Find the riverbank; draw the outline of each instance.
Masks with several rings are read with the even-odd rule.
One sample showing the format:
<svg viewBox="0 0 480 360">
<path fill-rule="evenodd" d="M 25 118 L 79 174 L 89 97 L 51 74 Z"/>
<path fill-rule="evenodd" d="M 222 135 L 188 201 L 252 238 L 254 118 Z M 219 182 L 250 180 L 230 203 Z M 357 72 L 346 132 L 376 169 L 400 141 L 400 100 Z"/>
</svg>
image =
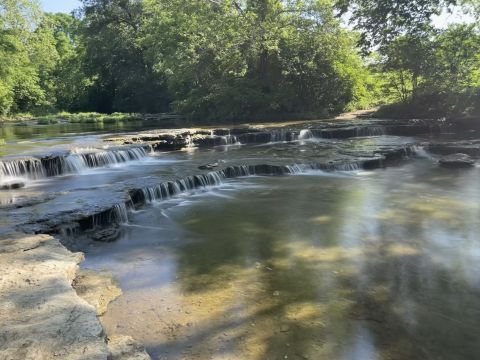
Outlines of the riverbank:
<svg viewBox="0 0 480 360">
<path fill-rule="evenodd" d="M 22 126 L 47 125 L 75 123 L 88 124 L 111 124 L 125 122 L 158 121 L 160 126 L 164 126 L 175 120 L 179 122 L 178 126 L 184 126 L 193 125 L 193 122 L 186 120 L 182 115 L 173 114 L 116 113 L 110 114 L 104 114 L 92 112 L 76 113 L 60 112 L 60 113 L 38 116 L 27 114 L 14 115 L 10 117 L 0 117 L 0 125 L 15 125 Z M 277 124 L 281 123 L 285 124 L 327 119 L 350 120 L 357 118 L 367 118 L 375 112 L 377 108 L 363 110 L 358 110 L 331 116 L 319 116 L 311 114 L 300 114 L 286 117 L 277 117 L 270 119 L 265 119 L 252 122 L 259 124 L 264 124 L 268 123 Z M 241 121 L 237 123 L 233 122 L 222 123 L 205 120 L 197 123 L 206 126 L 218 126 L 232 124 L 239 126 L 249 122 Z"/>
<path fill-rule="evenodd" d="M 0 125 L 14 124 L 20 126 L 46 125 L 74 123 L 91 124 L 110 124 L 122 122 L 127 122 L 150 121 L 154 120 L 159 121 L 164 121 L 177 119 L 181 119 L 181 116 L 173 114 L 151 114 L 129 113 L 120 113 L 104 114 L 93 112 L 76 113 L 60 112 L 60 113 L 38 116 L 27 114 L 14 115 L 10 117 L 0 117 Z"/>
</svg>

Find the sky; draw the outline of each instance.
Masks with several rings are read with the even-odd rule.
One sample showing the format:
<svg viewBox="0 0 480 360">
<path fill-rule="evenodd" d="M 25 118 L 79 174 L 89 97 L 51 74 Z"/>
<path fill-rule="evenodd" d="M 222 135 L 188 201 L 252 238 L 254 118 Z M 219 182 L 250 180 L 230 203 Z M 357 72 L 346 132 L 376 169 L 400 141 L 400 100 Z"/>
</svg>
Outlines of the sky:
<svg viewBox="0 0 480 360">
<path fill-rule="evenodd" d="M 80 0 L 39 0 L 44 10 L 48 12 L 64 12 L 68 13 L 80 6 Z M 433 17 L 433 21 L 436 27 L 440 28 L 444 28 L 449 25 L 447 24 L 461 22 L 467 20 L 467 22 L 472 22 L 474 19 L 465 16 L 462 12 L 457 9 L 451 14 L 444 13 L 440 16 Z"/>
<path fill-rule="evenodd" d="M 44 11 L 49 12 L 63 12 L 68 13 L 80 6 L 80 1 L 76 0 L 40 0 L 40 2 L 42 6 Z"/>
</svg>

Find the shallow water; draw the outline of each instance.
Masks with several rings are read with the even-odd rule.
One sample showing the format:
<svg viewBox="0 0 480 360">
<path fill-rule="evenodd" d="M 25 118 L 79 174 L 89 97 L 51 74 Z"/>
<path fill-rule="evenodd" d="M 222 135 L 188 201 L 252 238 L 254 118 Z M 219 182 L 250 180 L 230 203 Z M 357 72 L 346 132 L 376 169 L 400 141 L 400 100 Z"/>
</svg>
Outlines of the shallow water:
<svg viewBox="0 0 480 360">
<path fill-rule="evenodd" d="M 122 236 L 114 243 L 98 243 L 70 238 L 87 256 L 83 268 L 109 270 L 118 279 L 124 294 L 110 305 L 102 320 L 108 334 L 126 334 L 143 343 L 154 359 L 425 359 L 475 359 L 480 352 L 480 239 L 478 235 L 480 228 L 480 168 L 448 171 L 437 166 L 435 157 L 417 147 L 417 155 L 386 169 L 371 171 L 360 170 L 329 172 L 314 170 L 281 177 L 252 176 L 226 180 L 219 186 L 186 191 L 168 201 L 156 202 L 128 213 L 128 223 L 121 225 Z M 65 173 L 60 176 L 26 179 L 26 188 L 0 193 L 0 233 L 28 222 L 63 219 L 64 214 L 88 214 L 127 201 L 127 189 L 145 188 L 162 182 L 208 172 L 198 169 L 202 165 L 218 162 L 218 167 L 259 164 L 289 165 L 371 158 L 374 150 L 385 148 L 402 148 L 425 139 L 381 135 L 343 140 L 315 139 L 254 145 L 236 145 L 162 153 L 147 153 L 138 159 Z M 57 126 L 12 134 L 4 153 L 20 155 L 92 148 L 111 151 L 98 133 L 130 131 L 122 128 L 101 129 L 81 127 L 82 135 L 68 133 L 73 128 Z"/>
<path fill-rule="evenodd" d="M 480 351 L 480 301 L 480 261 L 479 221 L 480 207 L 479 169 L 455 172 L 438 169 L 430 160 L 417 160 L 403 166 L 386 170 L 340 174 L 291 176 L 280 178 L 253 177 L 229 182 L 220 188 L 148 207 L 133 214 L 120 240 L 114 243 L 90 246 L 84 267 L 111 270 L 118 279 L 125 294 L 112 304 L 102 320 L 108 332 L 127 334 L 144 343 L 153 359 L 474 359 Z"/>
<path fill-rule="evenodd" d="M 106 123 L 63 123 L 47 125 L 30 125 L 26 126 L 16 125 L 0 125 L 0 140 L 4 140 L 5 144 L 0 141 L 0 156 L 25 153 L 32 153 L 54 147 L 57 148 L 67 147 L 70 145 L 75 146 L 76 141 L 84 145 L 90 143 L 95 143 L 98 134 L 121 133 L 151 129 L 159 127 L 159 121 L 126 121 L 128 122 Z M 88 134 L 91 134 L 90 139 L 86 140 Z M 83 134 L 85 136 L 78 136 Z"/>
</svg>

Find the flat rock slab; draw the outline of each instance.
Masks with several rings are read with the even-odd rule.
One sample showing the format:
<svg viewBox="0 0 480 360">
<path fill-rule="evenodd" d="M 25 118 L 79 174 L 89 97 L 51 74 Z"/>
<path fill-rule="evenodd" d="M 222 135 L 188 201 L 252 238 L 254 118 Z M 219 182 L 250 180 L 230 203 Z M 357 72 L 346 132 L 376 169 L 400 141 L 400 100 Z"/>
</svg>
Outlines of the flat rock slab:
<svg viewBox="0 0 480 360">
<path fill-rule="evenodd" d="M 117 282 L 114 280 L 113 275 L 107 272 L 96 272 L 89 270 L 79 270 L 73 284 L 73 285 L 79 296 L 85 300 L 96 309 L 97 315 L 102 315 L 106 312 L 108 304 L 120 296 L 122 292 Z"/>
<path fill-rule="evenodd" d="M 475 160 L 467 154 L 458 153 L 456 154 L 449 155 L 444 157 L 439 160 L 439 164 L 444 167 L 451 168 L 466 168 L 473 167 L 475 163 Z"/>
<path fill-rule="evenodd" d="M 466 154 L 473 157 L 480 157 L 480 140 L 463 140 L 461 141 L 439 142 L 427 144 L 425 147 L 426 150 L 435 154 L 444 155 L 456 154 L 460 153 L 462 154 Z"/>
<path fill-rule="evenodd" d="M 0 359 L 17 360 L 48 360 L 57 358 L 71 360 L 89 359 L 94 360 L 106 360 L 109 353 L 104 338 L 104 331 L 96 315 L 95 309 L 77 295 L 71 284 L 83 255 L 71 253 L 54 238 L 46 235 L 9 234 L 0 238 L 0 266 L 2 270 L 0 276 Z"/>
<path fill-rule="evenodd" d="M 108 337 L 108 345 L 110 352 L 109 360 L 151 360 L 151 358 L 145 351 L 144 347 L 135 342 L 135 340 L 128 336 L 120 335 L 116 335 Z"/>
<path fill-rule="evenodd" d="M 7 180 L 9 181 L 4 181 L 0 183 L 0 190 L 12 190 L 19 189 L 25 187 L 25 182 L 20 180 Z"/>
</svg>

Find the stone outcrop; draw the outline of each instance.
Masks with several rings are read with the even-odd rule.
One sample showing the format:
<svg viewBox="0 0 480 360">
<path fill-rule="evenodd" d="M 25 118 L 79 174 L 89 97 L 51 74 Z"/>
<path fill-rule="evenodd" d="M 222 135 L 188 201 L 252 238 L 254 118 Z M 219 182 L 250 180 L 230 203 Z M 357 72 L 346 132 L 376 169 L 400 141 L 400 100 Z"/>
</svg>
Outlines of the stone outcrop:
<svg viewBox="0 0 480 360">
<path fill-rule="evenodd" d="M 426 145 L 425 148 L 428 151 L 435 154 L 443 155 L 447 155 L 460 153 L 475 157 L 480 157 L 480 142 L 477 140 L 463 140 L 465 141 L 436 142 Z"/>
<path fill-rule="evenodd" d="M 108 304 L 120 296 L 122 292 L 117 282 L 113 278 L 112 274 L 105 272 L 98 272 L 90 270 L 79 270 L 73 282 L 73 286 L 79 296 L 96 309 L 97 315 L 102 315 L 106 312 Z"/>
<path fill-rule="evenodd" d="M 0 359 L 19 360 L 48 360 L 57 358 L 69 360 L 91 359 L 106 360 L 108 355 L 108 349 L 104 340 L 104 331 L 96 315 L 95 309 L 77 295 L 71 284 L 74 278 L 79 264 L 83 258 L 82 253 L 73 254 L 61 245 L 59 241 L 47 235 L 32 236 L 21 234 L 11 234 L 0 239 L 0 264 L 2 271 L 0 277 Z"/>
<path fill-rule="evenodd" d="M 449 168 L 466 168 L 473 167 L 475 163 L 475 160 L 467 154 L 458 153 L 456 154 L 447 155 L 439 160 L 439 164 L 444 167 Z"/>
<path fill-rule="evenodd" d="M 149 356 L 141 345 L 135 342 L 132 338 L 119 335 L 109 337 L 107 345 L 106 336 L 97 315 L 104 313 L 109 302 L 122 294 L 120 289 L 110 274 L 83 270 L 78 272 L 78 265 L 83 259 L 83 254 L 70 252 L 56 239 L 48 235 L 28 235 L 17 233 L 12 233 L 7 236 L 0 237 L 0 266 L 2 270 L 0 277 L 0 359 L 13 360 L 49 360 L 53 359 L 72 360 L 150 360 Z"/>
<path fill-rule="evenodd" d="M 151 358 L 146 352 L 143 346 L 139 345 L 135 340 L 128 336 L 120 335 L 114 335 L 108 337 L 108 346 L 110 353 L 108 360 L 150 360 Z"/>
</svg>

